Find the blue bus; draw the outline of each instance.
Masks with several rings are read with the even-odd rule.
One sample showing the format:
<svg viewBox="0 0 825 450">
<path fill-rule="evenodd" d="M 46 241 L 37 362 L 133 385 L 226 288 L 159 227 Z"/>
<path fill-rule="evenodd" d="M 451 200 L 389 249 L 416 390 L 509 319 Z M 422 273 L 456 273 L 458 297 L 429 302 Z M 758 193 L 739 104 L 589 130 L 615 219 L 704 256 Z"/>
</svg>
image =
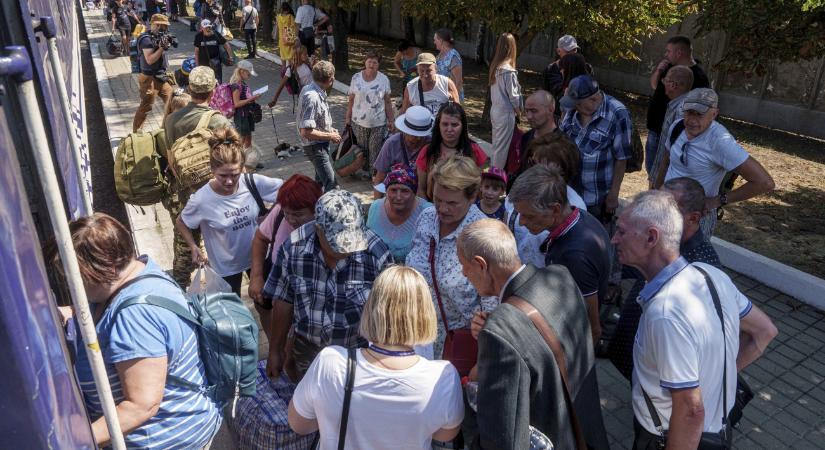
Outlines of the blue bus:
<svg viewBox="0 0 825 450">
<path fill-rule="evenodd" d="M 69 304 L 68 296 L 55 288 L 43 260 L 42 244 L 54 236 L 52 217 L 67 221 L 90 213 L 87 199 L 91 190 L 80 58 L 79 5 L 71 0 L 3 0 L 0 4 L 0 160 L 0 276 L 0 444 L 0 449 L 96 449 L 88 418 L 75 379 L 69 350 L 56 311 L 56 304 Z M 36 151 L 47 151 L 58 183 L 47 183 L 38 171 Z M 58 66 L 50 66 L 48 37 L 56 37 L 56 56 L 60 62 Z"/>
</svg>

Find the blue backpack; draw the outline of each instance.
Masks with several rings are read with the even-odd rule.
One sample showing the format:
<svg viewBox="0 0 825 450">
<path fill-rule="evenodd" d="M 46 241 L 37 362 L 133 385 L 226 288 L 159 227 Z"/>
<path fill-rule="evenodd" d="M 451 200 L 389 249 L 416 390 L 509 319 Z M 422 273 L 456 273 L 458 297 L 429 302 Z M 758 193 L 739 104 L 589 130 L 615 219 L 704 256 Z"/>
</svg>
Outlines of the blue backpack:
<svg viewBox="0 0 825 450">
<path fill-rule="evenodd" d="M 249 310 L 235 293 L 216 293 L 214 294 L 186 296 L 189 309 L 172 300 L 160 296 L 144 295 L 127 299 L 121 303 L 113 314 L 114 318 L 121 309 L 138 304 L 146 304 L 166 309 L 195 326 L 197 332 L 200 358 L 204 363 L 208 385 L 200 386 L 178 377 L 171 375 L 167 376 L 167 382 L 174 385 L 198 391 L 203 391 L 217 401 L 224 402 L 232 400 L 234 413 L 234 405 L 240 396 L 255 396 L 258 355 L 258 343 L 259 329 Z M 173 282 L 159 275 L 148 274 L 137 278 L 158 278 Z"/>
</svg>

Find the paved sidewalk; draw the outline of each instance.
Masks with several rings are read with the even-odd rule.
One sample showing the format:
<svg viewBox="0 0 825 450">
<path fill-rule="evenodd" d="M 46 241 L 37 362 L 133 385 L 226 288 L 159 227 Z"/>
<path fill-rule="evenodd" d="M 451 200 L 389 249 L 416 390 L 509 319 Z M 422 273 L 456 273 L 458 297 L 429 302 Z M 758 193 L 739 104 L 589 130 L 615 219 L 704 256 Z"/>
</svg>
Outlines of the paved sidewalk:
<svg viewBox="0 0 825 450">
<path fill-rule="evenodd" d="M 729 273 L 742 291 L 774 320 L 781 333 L 762 358 L 743 372 L 757 396 L 746 409 L 744 419 L 735 435 L 735 448 L 776 449 L 782 448 L 809 449 L 825 447 L 825 388 L 821 385 L 825 374 L 825 323 L 822 312 L 734 272 Z M 126 58 L 113 58 L 93 54 L 111 140 L 114 146 L 131 130 L 131 122 L 139 100 L 135 79 L 129 72 L 129 64 Z M 314 176 L 312 167 L 299 152 L 286 160 L 278 160 L 272 150 L 279 141 L 297 144 L 297 134 L 290 96 L 284 91 L 274 110 L 275 128 L 266 107 L 264 121 L 259 124 L 252 140 L 262 149 L 263 174 L 285 178 L 295 172 Z M 598 373 L 604 417 L 612 449 L 629 448 L 632 443 L 632 414 L 628 384 L 607 360 L 598 360 Z M 171 224 L 164 208 L 144 208 L 148 213 L 144 215 L 130 207 L 130 213 L 141 252 L 150 254 L 166 267 L 171 267 Z M 280 67 L 259 57 L 253 61 L 259 76 L 250 82 L 253 90 L 268 83 L 270 91 L 262 98 L 263 105 L 270 100 L 278 83 Z M 175 69 L 192 51 L 193 33 L 184 25 L 172 24 L 171 30 L 178 35 L 181 46 L 170 51 L 170 65 Z M 90 41 L 102 50 L 108 35 L 99 12 L 84 12 Z M 334 121 L 338 128 L 342 128 L 346 96 L 334 91 L 329 97 Z M 371 193 L 369 184 L 363 181 L 340 179 L 342 186 L 369 200 Z M 236 448 L 230 435 L 224 429 L 213 444 L 213 449 L 227 450 Z M 146 129 L 158 128 L 161 115 L 159 102 L 148 118 Z M 224 73 L 225 81 L 232 74 L 227 68 Z M 246 51 L 239 49 L 238 56 L 244 56 Z"/>
</svg>

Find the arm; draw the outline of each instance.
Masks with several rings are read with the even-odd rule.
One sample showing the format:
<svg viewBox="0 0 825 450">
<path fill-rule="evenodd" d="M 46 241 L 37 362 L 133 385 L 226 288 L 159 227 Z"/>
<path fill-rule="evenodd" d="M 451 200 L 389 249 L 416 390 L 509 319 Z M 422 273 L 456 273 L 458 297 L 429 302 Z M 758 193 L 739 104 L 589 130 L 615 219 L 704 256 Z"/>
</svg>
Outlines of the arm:
<svg viewBox="0 0 825 450">
<path fill-rule="evenodd" d="M 613 177 L 610 189 L 605 200 L 605 208 L 607 213 L 611 213 L 615 212 L 618 205 L 618 199 L 622 181 L 626 170 L 627 160 L 615 160 L 613 168 Z"/>
<path fill-rule="evenodd" d="M 418 183 L 417 196 L 422 198 L 427 199 L 427 180 L 428 172 L 417 168 Z"/>
<path fill-rule="evenodd" d="M 287 77 L 282 77 L 277 88 L 273 99 L 268 105 L 270 108 L 274 107 L 277 102 L 280 95 L 287 81 Z"/>
<path fill-rule="evenodd" d="M 403 92 L 403 97 L 401 111 L 400 109 L 399 114 L 404 114 L 407 109 L 411 106 L 407 87 L 405 85 Z"/>
<path fill-rule="evenodd" d="M 287 338 L 288 332 L 293 322 L 293 315 L 294 311 L 293 304 L 287 302 L 281 299 L 273 299 L 272 319 L 271 317 L 272 328 L 270 334 L 272 341 L 269 348 L 269 358 L 267 362 L 267 374 L 272 378 L 276 378 L 279 376 L 284 364 L 284 350 Z"/>
<path fill-rule="evenodd" d="M 452 441 L 458 434 L 462 427 L 459 426 L 454 428 L 442 428 L 432 435 L 432 438 L 439 441 L 446 442 Z"/>
<path fill-rule="evenodd" d="M 754 305 L 749 313 L 740 320 L 740 344 L 736 362 L 738 371 L 742 370 L 761 356 L 767 348 L 770 343 L 778 334 L 778 330 L 769 317 L 760 309 Z"/>
<path fill-rule="evenodd" d="M 393 64 L 395 68 L 398 72 L 401 77 L 403 78 L 405 74 L 401 67 L 400 63 L 402 56 L 400 51 L 396 53 L 394 57 Z"/>
<path fill-rule="evenodd" d="M 599 341 L 602 332 L 600 324 L 599 309 L 599 304 L 598 293 L 587 296 L 584 298 L 591 330 L 592 344 L 595 348 Z"/>
<path fill-rule="evenodd" d="M 450 72 L 451 74 L 451 79 L 454 81 L 457 92 L 460 92 L 463 87 L 463 66 L 459 65 L 452 68 Z"/>
<path fill-rule="evenodd" d="M 704 409 L 700 387 L 692 388 L 671 390 L 672 404 L 672 410 L 669 425 L 667 444 L 666 450 L 692 450 L 697 448 L 704 425 Z"/>
<path fill-rule="evenodd" d="M 154 358 L 142 358 L 124 361 L 115 364 L 122 385 L 124 398 L 116 407 L 118 419 L 124 435 L 128 434 L 156 415 L 163 397 L 167 368 L 167 358 L 163 356 Z M 93 434 L 97 443 L 101 447 L 108 444 L 111 439 L 104 417 L 100 417 L 92 425 Z"/>
<path fill-rule="evenodd" d="M 233 54 L 230 45 L 228 41 L 226 41 L 223 45 L 223 46 L 227 53 L 227 58 L 229 63 L 232 64 L 233 60 L 232 55 Z"/>
<path fill-rule="evenodd" d="M 239 89 L 232 92 L 234 108 L 239 108 L 254 102 L 259 98 L 259 95 L 254 96 L 247 99 L 241 100 L 240 97 L 240 91 Z"/>
<path fill-rule="evenodd" d="M 252 245 L 252 256 L 249 287 L 248 288 L 248 294 L 253 300 L 257 302 L 261 301 L 263 286 L 265 281 L 263 272 L 264 266 L 263 262 L 266 256 L 267 248 L 269 240 L 260 230 L 256 230 Z"/>
<path fill-rule="evenodd" d="M 189 247 L 192 254 L 192 261 L 198 264 L 204 264 L 208 262 L 207 258 L 202 254 L 198 245 L 195 241 L 191 231 L 183 221 L 179 215 L 175 223 L 175 227 L 182 236 Z"/>
<path fill-rule="evenodd" d="M 743 177 L 746 181 L 743 185 L 727 193 L 727 203 L 732 203 L 744 201 L 759 195 L 772 191 L 775 187 L 774 181 L 770 175 L 758 161 L 752 157 L 748 157 L 740 166 L 736 167 L 733 171 Z M 721 202 L 718 196 L 706 199 L 706 209 L 712 209 L 720 206 Z"/>
<path fill-rule="evenodd" d="M 155 49 L 150 49 L 146 48 L 142 49 L 145 58 L 147 63 L 151 65 L 155 63 L 162 58 L 164 51 L 162 48 L 159 47 Z"/>
<path fill-rule="evenodd" d="M 668 148 L 664 148 L 663 151 L 662 160 L 659 166 L 652 188 L 655 189 L 660 189 L 664 182 L 667 171 L 669 167 L 670 161 L 670 152 Z"/>
<path fill-rule="evenodd" d="M 449 95 L 452 101 L 456 103 L 460 103 L 459 96 L 459 91 L 456 85 L 452 80 L 448 80 L 448 87 Z M 405 94 L 406 96 L 406 91 Z"/>
<path fill-rule="evenodd" d="M 288 422 L 291 429 L 299 435 L 305 435 L 314 432 L 318 430 L 318 424 L 317 419 L 308 419 L 301 416 L 295 409 L 293 401 L 290 401 L 288 409 Z"/>
<path fill-rule="evenodd" d="M 387 127 L 390 132 L 394 132 L 395 129 L 394 124 L 394 109 L 390 92 L 386 92 L 384 96 L 384 104 L 387 123 Z"/>
<path fill-rule="evenodd" d="M 302 138 L 309 140 L 313 140 L 330 141 L 334 143 L 340 142 L 341 138 L 337 131 L 326 132 L 313 128 L 300 128 L 300 134 Z"/>
<path fill-rule="evenodd" d="M 664 58 L 657 66 L 651 74 L 649 82 L 650 82 L 650 87 L 655 91 L 661 78 L 664 74 L 669 66 L 669 62 Z"/>
<path fill-rule="evenodd" d="M 349 94 L 348 96 L 348 100 L 347 109 L 345 115 L 345 124 L 348 125 L 351 123 L 351 118 L 355 99 L 355 95 L 353 94 Z"/>
</svg>

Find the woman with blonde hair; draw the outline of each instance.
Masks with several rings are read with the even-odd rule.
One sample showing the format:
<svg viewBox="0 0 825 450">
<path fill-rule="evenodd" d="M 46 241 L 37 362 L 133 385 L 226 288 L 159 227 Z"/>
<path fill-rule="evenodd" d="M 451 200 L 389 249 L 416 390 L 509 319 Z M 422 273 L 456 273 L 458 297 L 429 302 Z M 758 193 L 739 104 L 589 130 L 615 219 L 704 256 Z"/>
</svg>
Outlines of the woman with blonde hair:
<svg viewBox="0 0 825 450">
<path fill-rule="evenodd" d="M 258 219 L 262 212 L 253 190 L 258 192 L 262 202 L 274 203 L 279 189 L 284 182 L 280 179 L 267 177 L 259 174 L 243 174 L 245 155 L 239 134 L 233 128 L 222 128 L 214 131 L 210 141 L 210 167 L 214 177 L 191 196 L 176 222 L 176 228 L 190 247 L 193 261 L 199 264 L 208 263 L 232 288 L 239 296 L 243 272 L 248 272 L 251 266 L 251 251 Z M 190 232 L 194 229 L 201 230 L 209 260 L 201 251 Z"/>
<path fill-rule="evenodd" d="M 285 60 L 287 65 L 281 76 L 280 82 L 273 99 L 268 105 L 271 108 L 275 106 L 281 93 L 294 71 L 298 84 L 298 91 L 291 94 L 297 96 L 302 88 L 312 83 L 312 68 L 306 47 L 302 45 L 297 45 L 290 60 Z"/>
<path fill-rule="evenodd" d="M 348 350 L 338 346 L 325 347 L 318 355 L 297 387 L 289 406 L 288 417 L 291 428 L 299 434 L 307 434 L 318 430 L 320 435 L 319 448 L 324 450 L 342 448 L 369 450 L 395 448 L 431 450 L 433 440 L 450 441 L 458 434 L 464 413 L 462 394 L 458 375 L 454 367 L 445 361 L 430 361 L 415 354 L 413 347 L 432 342 L 436 335 L 436 314 L 425 279 L 411 267 L 393 266 L 386 269 L 377 277 L 361 314 L 360 335 L 370 342 L 369 348 Z M 350 360 L 354 371 L 350 400 L 346 420 L 341 416 Z M 343 422 L 345 431 L 344 446 L 339 445 L 339 427 Z"/>
<path fill-rule="evenodd" d="M 516 124 L 516 117 L 522 110 L 522 97 L 516 68 L 517 50 L 515 38 L 509 33 L 503 33 L 498 40 L 494 57 L 490 65 L 488 83 L 490 87 L 491 105 L 490 115 L 492 127 L 492 137 L 491 162 L 494 167 L 505 169 L 510 146 Z"/>
<path fill-rule="evenodd" d="M 468 329 L 474 314 L 477 310 L 491 311 L 498 304 L 495 297 L 480 298 L 470 281 L 463 275 L 456 248 L 457 237 L 466 225 L 487 217 L 475 204 L 481 182 L 481 170 L 473 159 L 463 156 L 452 156 L 435 165 L 433 169 L 433 188 L 434 206 L 425 210 L 420 216 L 411 249 L 406 259 L 406 264 L 423 274 L 429 286 L 434 286 L 432 294 L 439 315 L 438 336 L 434 344 L 432 355 L 436 358 L 441 358 L 445 339 L 449 331 Z"/>
</svg>

